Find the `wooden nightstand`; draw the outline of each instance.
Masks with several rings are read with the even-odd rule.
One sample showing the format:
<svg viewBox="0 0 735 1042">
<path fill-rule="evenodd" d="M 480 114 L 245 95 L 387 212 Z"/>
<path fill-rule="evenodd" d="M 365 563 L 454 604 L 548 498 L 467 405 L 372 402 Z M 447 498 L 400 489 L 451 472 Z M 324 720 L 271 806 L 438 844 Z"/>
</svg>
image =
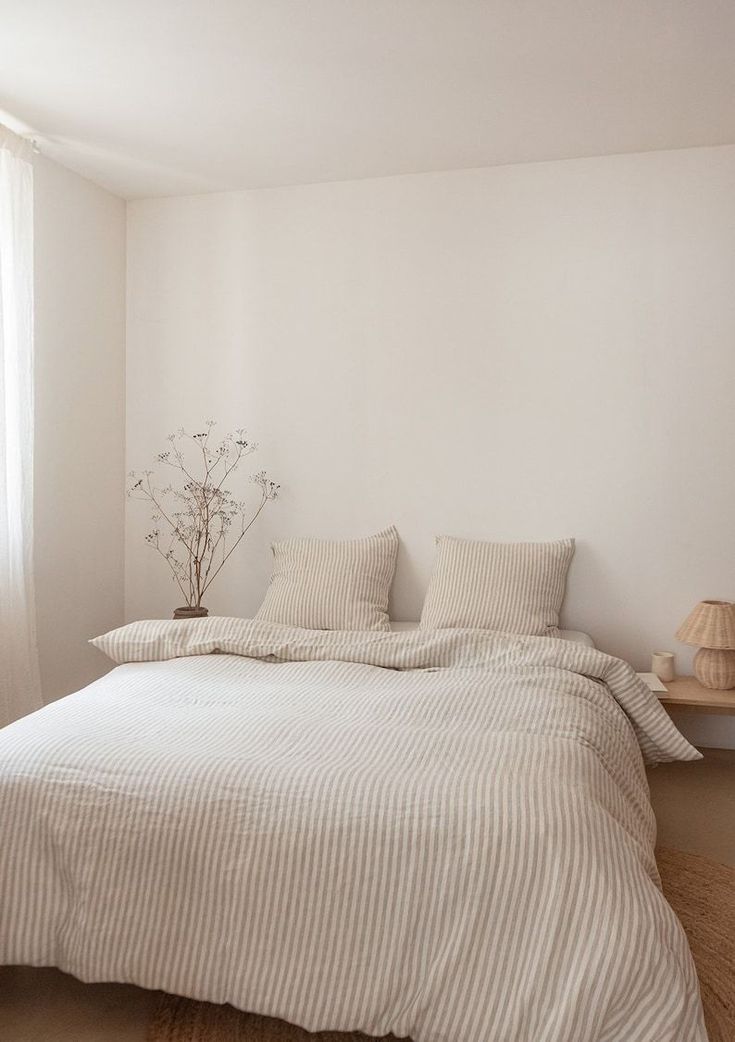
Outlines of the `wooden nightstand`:
<svg viewBox="0 0 735 1042">
<path fill-rule="evenodd" d="M 709 689 L 700 684 L 694 676 L 685 676 L 666 682 L 667 692 L 657 692 L 660 702 L 668 709 L 672 709 L 717 714 L 735 714 L 735 689 L 723 691 Z"/>
</svg>

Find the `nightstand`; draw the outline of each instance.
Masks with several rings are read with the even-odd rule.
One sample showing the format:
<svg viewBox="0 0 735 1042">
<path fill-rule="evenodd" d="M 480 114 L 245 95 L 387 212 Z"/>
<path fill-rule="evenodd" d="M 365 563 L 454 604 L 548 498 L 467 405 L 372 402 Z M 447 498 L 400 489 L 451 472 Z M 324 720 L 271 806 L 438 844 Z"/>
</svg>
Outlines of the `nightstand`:
<svg viewBox="0 0 735 1042">
<path fill-rule="evenodd" d="M 735 689 L 722 691 L 710 689 L 701 685 L 694 676 L 685 676 L 666 682 L 667 692 L 657 692 L 660 702 L 668 709 L 717 714 L 735 714 Z"/>
</svg>

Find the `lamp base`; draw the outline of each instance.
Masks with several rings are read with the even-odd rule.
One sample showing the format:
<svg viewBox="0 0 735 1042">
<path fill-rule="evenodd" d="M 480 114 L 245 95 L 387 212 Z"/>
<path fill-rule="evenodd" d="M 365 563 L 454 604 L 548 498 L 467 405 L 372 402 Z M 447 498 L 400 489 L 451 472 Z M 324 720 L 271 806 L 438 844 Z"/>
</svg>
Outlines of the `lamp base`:
<svg viewBox="0 0 735 1042">
<path fill-rule="evenodd" d="M 727 650 L 700 648 L 694 658 L 694 672 L 697 679 L 705 687 L 716 690 L 727 690 L 735 688 L 735 650 Z"/>
</svg>

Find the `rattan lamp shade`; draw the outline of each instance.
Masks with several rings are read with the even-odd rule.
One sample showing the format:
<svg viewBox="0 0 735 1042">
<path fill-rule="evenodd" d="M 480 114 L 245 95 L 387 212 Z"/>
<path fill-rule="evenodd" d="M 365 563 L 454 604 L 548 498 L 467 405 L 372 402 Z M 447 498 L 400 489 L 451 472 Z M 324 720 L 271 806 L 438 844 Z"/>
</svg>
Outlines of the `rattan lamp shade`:
<svg viewBox="0 0 735 1042">
<path fill-rule="evenodd" d="M 694 674 L 705 687 L 724 690 L 735 688 L 735 604 L 722 601 L 703 601 L 697 605 L 677 631 L 676 636 L 679 641 L 700 647 L 694 659 Z"/>
<path fill-rule="evenodd" d="M 702 601 L 693 610 L 677 631 L 676 638 L 684 643 L 712 649 L 735 649 L 735 604 L 724 601 Z"/>
</svg>

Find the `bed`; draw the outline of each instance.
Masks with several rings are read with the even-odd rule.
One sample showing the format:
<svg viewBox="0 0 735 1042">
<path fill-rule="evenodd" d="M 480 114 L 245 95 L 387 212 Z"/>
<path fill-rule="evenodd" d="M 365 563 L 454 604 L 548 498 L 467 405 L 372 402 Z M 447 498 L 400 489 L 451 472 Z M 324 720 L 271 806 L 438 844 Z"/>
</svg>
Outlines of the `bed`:
<svg viewBox="0 0 735 1042">
<path fill-rule="evenodd" d="M 442 1042 L 706 1042 L 696 975 L 682 928 L 660 891 L 653 851 L 655 828 L 643 763 L 698 757 L 629 666 L 589 646 L 560 638 L 508 636 L 479 631 L 316 632 L 256 621 L 211 618 L 189 622 L 134 623 L 96 642 L 120 665 L 98 682 L 0 731 L 0 963 L 54 965 L 86 981 L 123 981 L 283 1018 L 311 1030 L 349 1030 Z"/>
</svg>

